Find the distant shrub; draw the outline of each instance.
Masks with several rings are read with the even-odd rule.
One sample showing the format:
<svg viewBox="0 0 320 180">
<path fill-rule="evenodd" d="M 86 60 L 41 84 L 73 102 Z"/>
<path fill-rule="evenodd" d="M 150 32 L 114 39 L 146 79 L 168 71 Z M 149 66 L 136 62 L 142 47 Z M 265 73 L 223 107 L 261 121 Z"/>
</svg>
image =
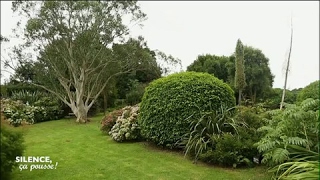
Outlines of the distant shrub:
<svg viewBox="0 0 320 180">
<path fill-rule="evenodd" d="M 23 102 L 23 103 L 27 103 L 31 105 L 32 105 L 36 102 L 40 100 L 40 99 L 44 97 L 51 96 L 47 93 L 46 93 L 39 91 L 30 91 L 22 90 L 20 91 L 12 92 L 10 99 L 15 100 L 19 100 Z"/>
<path fill-rule="evenodd" d="M 301 103 L 304 100 L 310 98 L 315 99 L 319 99 L 319 85 L 320 81 L 319 80 L 314 82 L 313 82 L 308 85 L 304 88 L 298 93 L 297 102 Z"/>
<path fill-rule="evenodd" d="M 6 92 L 8 97 L 11 97 L 13 93 L 15 93 L 23 91 L 27 91 L 31 93 L 39 91 L 43 92 L 47 92 L 47 91 L 43 89 L 43 88 L 28 84 L 24 83 L 20 83 L 18 84 L 14 84 L 6 85 L 6 88 L 7 92 Z"/>
<path fill-rule="evenodd" d="M 32 123 L 33 123 L 33 120 L 29 119 L 31 117 L 26 114 L 25 113 L 26 105 L 24 104 L 20 101 L 13 101 L 9 99 L 3 99 L 1 103 L 1 104 L 3 107 L 3 113 L 4 115 L 11 125 L 15 126 L 20 126 L 23 122 Z"/>
<path fill-rule="evenodd" d="M 49 99 L 46 98 L 42 98 L 42 99 L 34 103 L 34 105 L 30 105 L 22 103 L 22 101 L 15 101 L 8 99 L 2 101 L 3 106 L 4 105 L 3 109 L 3 113 L 11 125 L 15 126 L 19 126 L 23 123 L 32 124 L 40 122 L 59 119 L 63 117 L 62 112 L 63 114 L 63 112 L 57 104 L 49 98 Z"/>
<path fill-rule="evenodd" d="M 206 73 L 188 72 L 183 72 L 170 75 L 156 80 L 150 83 L 146 89 L 140 106 L 139 123 L 142 129 L 142 134 L 146 139 L 159 145 L 174 148 L 177 141 L 183 136 L 190 131 L 189 127 L 191 122 L 200 118 L 200 111 L 207 111 L 211 109 L 215 110 L 219 109 L 223 104 L 226 108 L 235 106 L 234 92 L 227 84 L 211 75 Z"/>
<path fill-rule="evenodd" d="M 11 130 L 4 126 L 1 126 L 1 142 L 0 140 L 1 146 L 1 179 L 2 179 L 6 180 L 11 178 L 10 177 L 11 173 L 18 164 L 15 162 L 16 156 L 22 156 L 23 152 L 25 148 L 23 144 L 23 134 L 20 132 Z"/>
<path fill-rule="evenodd" d="M 269 109 L 276 109 L 280 108 L 280 103 L 282 98 L 283 90 L 284 89 L 278 88 L 272 88 L 267 94 L 265 99 L 263 103 L 264 107 L 268 108 Z M 297 90 L 291 90 L 293 91 L 287 90 L 286 89 L 284 102 L 286 103 L 293 104 L 296 102 L 297 98 Z"/>
<path fill-rule="evenodd" d="M 140 138 L 140 128 L 137 122 L 137 119 L 139 107 L 137 106 L 128 106 L 124 108 L 123 107 L 123 112 L 121 116 L 119 116 L 117 120 L 115 125 L 114 125 L 109 133 L 109 134 L 115 141 L 119 142 L 137 140 Z"/>
</svg>

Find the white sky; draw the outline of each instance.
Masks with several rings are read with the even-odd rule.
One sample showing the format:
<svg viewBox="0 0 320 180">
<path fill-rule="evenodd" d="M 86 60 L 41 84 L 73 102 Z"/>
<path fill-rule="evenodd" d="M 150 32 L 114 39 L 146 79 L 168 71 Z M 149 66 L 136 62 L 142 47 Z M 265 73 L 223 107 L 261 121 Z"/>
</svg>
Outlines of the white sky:
<svg viewBox="0 0 320 180">
<path fill-rule="evenodd" d="M 234 52 L 238 37 L 245 45 L 249 45 L 259 49 L 269 58 L 270 67 L 272 72 L 275 76 L 274 83 L 274 87 L 283 87 L 284 79 L 284 61 L 287 59 L 290 42 L 290 19 L 292 13 L 294 30 L 292 51 L 291 58 L 291 70 L 289 75 L 287 88 L 291 89 L 296 88 L 303 87 L 314 81 L 319 79 L 319 1 L 299 2 L 292 1 L 282 2 L 271 1 L 251 2 L 231 2 L 205 1 L 163 2 L 141 1 L 140 4 L 143 11 L 147 14 L 148 18 L 144 23 L 144 27 L 141 29 L 137 27 L 132 29 L 132 36 L 142 35 L 148 41 L 148 46 L 152 49 L 158 49 L 182 60 L 183 70 L 189 65 L 201 54 L 229 55 Z M 12 35 L 12 29 L 18 20 L 12 16 L 11 7 L 11 2 L 5 2 L 1 1 L 1 34 L 5 36 Z M 1 46 L 1 51 L 2 55 L 4 49 L 18 42 L 18 40 L 13 40 L 9 43 Z M 8 77 L 8 74 L 0 80 Z"/>
</svg>

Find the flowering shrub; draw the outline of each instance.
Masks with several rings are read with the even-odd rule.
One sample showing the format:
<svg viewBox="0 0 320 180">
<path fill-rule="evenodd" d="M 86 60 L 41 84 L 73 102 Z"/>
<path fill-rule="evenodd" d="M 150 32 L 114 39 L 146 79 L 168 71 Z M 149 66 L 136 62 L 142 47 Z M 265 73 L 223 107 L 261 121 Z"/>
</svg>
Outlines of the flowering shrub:
<svg viewBox="0 0 320 180">
<path fill-rule="evenodd" d="M 110 113 L 103 118 L 101 122 L 102 126 L 100 129 L 102 132 L 109 133 L 109 132 L 116 123 L 116 121 L 118 118 L 118 117 L 122 115 L 123 111 L 121 108 L 120 110 L 116 110 Z"/>
<path fill-rule="evenodd" d="M 24 104 L 20 101 L 13 101 L 9 99 L 4 99 L 6 100 L 2 100 L 1 105 L 2 103 L 2 110 L 4 115 L 11 125 L 15 126 L 19 126 L 23 121 L 27 123 L 28 119 L 30 117 L 29 113 L 27 116 L 24 112 L 26 105 Z"/>
<path fill-rule="evenodd" d="M 117 120 L 115 125 L 114 125 L 109 133 L 109 134 L 115 141 L 120 142 L 134 140 L 136 140 L 140 138 L 140 128 L 137 122 L 137 119 L 139 107 L 137 106 L 128 106 L 122 109 L 123 111 L 121 116 L 119 116 Z"/>
<path fill-rule="evenodd" d="M 4 99 L 6 100 L 2 100 L 1 105 L 2 103 L 2 108 L 1 110 L 6 118 L 9 122 L 12 125 L 16 127 L 24 123 L 29 124 L 33 124 L 39 122 L 57 119 L 61 118 L 62 110 L 60 110 L 59 106 L 37 106 L 25 104 L 18 100 L 19 101 L 15 101 L 8 99 Z M 43 100 L 39 100 L 38 105 L 41 101 Z"/>
</svg>

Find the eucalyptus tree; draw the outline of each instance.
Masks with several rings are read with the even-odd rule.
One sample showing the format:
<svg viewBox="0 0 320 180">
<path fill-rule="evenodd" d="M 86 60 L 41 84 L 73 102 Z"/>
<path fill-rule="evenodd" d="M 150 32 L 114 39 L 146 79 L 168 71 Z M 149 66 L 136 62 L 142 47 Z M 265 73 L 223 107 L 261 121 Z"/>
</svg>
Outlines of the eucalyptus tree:
<svg viewBox="0 0 320 180">
<path fill-rule="evenodd" d="M 125 24 L 123 18 L 128 16 L 132 22 L 140 23 L 146 16 L 141 10 L 136 1 L 15 1 L 13 4 L 13 11 L 28 18 L 27 24 L 24 28 L 25 33 L 26 45 L 35 47 L 34 49 L 39 53 L 38 60 L 42 67 L 38 66 L 37 71 L 38 71 L 37 82 L 41 82 L 34 85 L 39 86 L 54 94 L 66 104 L 69 106 L 77 118 L 76 122 L 87 122 L 87 113 L 106 86 L 111 78 L 120 74 L 128 72 L 137 64 L 129 58 L 123 59 L 117 59 L 110 47 L 116 42 L 120 42 L 129 33 L 129 29 Z"/>
</svg>

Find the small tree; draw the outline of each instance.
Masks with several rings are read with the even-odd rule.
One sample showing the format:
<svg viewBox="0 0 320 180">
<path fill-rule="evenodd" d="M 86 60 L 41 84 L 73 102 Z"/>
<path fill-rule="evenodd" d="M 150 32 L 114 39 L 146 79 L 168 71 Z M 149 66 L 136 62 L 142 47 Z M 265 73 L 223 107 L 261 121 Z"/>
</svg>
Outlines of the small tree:
<svg viewBox="0 0 320 180">
<path fill-rule="evenodd" d="M 245 87 L 246 85 L 244 69 L 244 50 L 242 42 L 238 39 L 236 47 L 236 55 L 235 78 L 235 88 L 239 91 L 238 104 L 241 105 L 241 97 L 242 91 Z"/>
</svg>

